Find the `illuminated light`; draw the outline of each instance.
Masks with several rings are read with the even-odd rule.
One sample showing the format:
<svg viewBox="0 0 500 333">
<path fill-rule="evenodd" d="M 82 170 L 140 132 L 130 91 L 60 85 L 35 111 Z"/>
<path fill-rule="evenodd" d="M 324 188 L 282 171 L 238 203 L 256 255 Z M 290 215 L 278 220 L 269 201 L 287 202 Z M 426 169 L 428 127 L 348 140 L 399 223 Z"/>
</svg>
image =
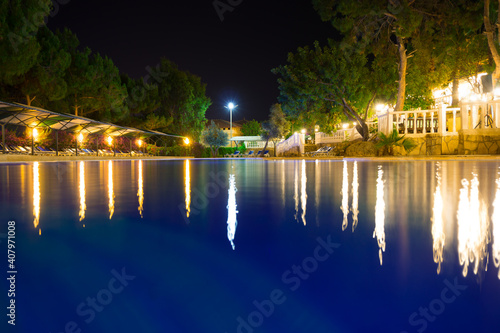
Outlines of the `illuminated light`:
<svg viewBox="0 0 500 333">
<path fill-rule="evenodd" d="M 377 112 L 378 111 L 383 111 L 385 109 L 385 105 L 383 104 L 377 104 L 375 108 Z"/>
<path fill-rule="evenodd" d="M 33 165 L 33 212 L 34 220 L 33 222 L 35 230 L 39 225 L 40 209 L 40 202 L 41 198 L 40 189 L 39 165 L 39 162 L 35 162 Z"/>
<path fill-rule="evenodd" d="M 494 209 L 491 220 L 493 225 L 492 228 L 492 236 L 493 240 L 492 247 L 492 255 L 494 264 L 498 269 L 498 277 L 500 280 L 500 178 L 497 178 L 496 181 L 497 186 L 495 198 L 493 204 Z"/>
<path fill-rule="evenodd" d="M 190 172 L 190 160 L 185 160 L 185 202 L 186 216 L 189 218 L 190 213 L 191 195 Z"/>
<path fill-rule="evenodd" d="M 237 190 L 235 183 L 235 174 L 230 174 L 229 178 L 228 203 L 227 207 L 228 211 L 227 230 L 227 235 L 230 242 L 233 250 L 235 249 L 234 241 L 237 224 L 236 214 L 239 212 L 236 209 L 237 205 L 236 204 L 236 198 L 235 194 Z"/>
<path fill-rule="evenodd" d="M 357 125 L 357 122 L 354 122 L 352 123 L 354 127 L 355 126 Z"/>
<path fill-rule="evenodd" d="M 306 225 L 306 221 L 305 217 L 306 213 L 307 195 L 306 188 L 307 183 L 306 172 L 306 167 L 305 160 L 302 160 L 302 164 L 301 185 L 301 204 L 302 212 L 301 217 L 304 225 Z"/>
<path fill-rule="evenodd" d="M 111 146 L 113 142 L 113 138 L 110 136 L 108 136 L 107 139 L 108 145 L 110 145 Z"/>
<path fill-rule="evenodd" d="M 78 136 L 78 140 L 80 143 L 83 142 L 84 138 L 83 134 L 81 132 Z"/>
<path fill-rule="evenodd" d="M 320 130 L 317 128 L 315 128 L 315 132 L 318 132 Z"/>
<path fill-rule="evenodd" d="M 39 134 L 37 128 L 33 128 L 32 133 L 32 134 L 34 141 L 37 141 L 39 136 Z"/>
<path fill-rule="evenodd" d="M 307 133 L 306 132 L 306 129 L 302 129 L 301 132 L 303 134 Z"/>
<path fill-rule="evenodd" d="M 137 194 L 138 198 L 138 204 L 139 204 L 138 208 L 141 218 L 143 218 L 143 208 L 144 200 L 143 181 L 143 171 L 142 160 L 139 160 L 138 171 L 139 175 L 138 180 L 138 190 Z"/>
<path fill-rule="evenodd" d="M 348 176 L 347 161 L 344 161 L 343 167 L 343 171 L 342 192 L 342 203 L 341 207 L 340 207 L 343 213 L 343 217 L 342 230 L 343 231 L 347 228 L 348 222 L 348 215 L 349 211 L 348 200 L 349 189 L 348 180 Z"/>
<path fill-rule="evenodd" d="M 187 145 L 191 144 L 190 143 L 190 142 L 189 138 L 185 137 L 187 138 L 184 138 L 184 143 Z"/>
<path fill-rule="evenodd" d="M 474 263 L 473 272 L 477 275 L 480 265 L 484 264 L 484 259 L 487 258 L 488 232 L 488 220 L 486 214 L 487 209 L 483 202 L 479 199 L 479 195 L 477 174 L 473 173 L 473 178 L 470 182 L 465 179 L 462 180 L 462 189 L 460 190 L 459 205 L 457 213 L 458 231 L 458 252 L 460 265 L 463 266 L 462 274 L 465 278 L 468 273 L 468 269 L 470 264 Z M 469 184 L 470 186 L 470 198 L 469 195 Z"/>
<path fill-rule="evenodd" d="M 438 264 L 437 270 L 437 274 L 440 274 L 441 269 L 441 265 L 443 261 L 443 252 L 445 243 L 445 239 L 443 217 L 443 200 L 441 190 L 441 184 L 440 165 L 438 161 L 437 166 L 436 177 L 437 183 L 434 195 L 433 210 L 433 215 L 431 219 L 432 223 L 433 251 L 433 256 L 434 262 Z"/>
<path fill-rule="evenodd" d="M 478 98 L 476 94 L 471 94 L 470 97 L 471 102 L 472 101 L 476 101 Z"/>
<path fill-rule="evenodd" d="M 358 189 L 359 185 L 358 180 L 358 170 L 357 161 L 354 162 L 353 171 L 352 192 L 352 214 L 353 220 L 352 229 L 353 233 L 358 223 L 358 216 L 359 212 L 358 207 Z"/>
<path fill-rule="evenodd" d="M 114 200 L 115 196 L 114 196 L 113 175 L 113 162 L 109 160 L 108 165 L 108 203 L 109 215 L 109 219 L 111 219 L 114 213 L 114 204 L 115 204 Z"/>
<path fill-rule="evenodd" d="M 296 132 L 295 130 L 294 134 L 298 134 L 297 130 Z"/>
<path fill-rule="evenodd" d="M 86 199 L 85 178 L 85 174 L 84 163 L 82 160 L 79 164 L 79 184 L 80 204 L 80 208 L 79 215 L 80 219 L 78 220 L 82 221 L 85 217 L 86 205 Z"/>
<path fill-rule="evenodd" d="M 143 140 L 139 139 L 136 141 L 137 146 L 140 147 L 141 147 L 143 142 L 141 141 Z"/>
<path fill-rule="evenodd" d="M 384 188 L 383 173 L 382 166 L 378 166 L 378 175 L 376 189 L 376 195 L 375 218 L 375 227 L 373 235 L 373 238 L 377 237 L 377 241 L 379 248 L 379 254 L 380 266 L 383 262 L 382 252 L 385 252 L 386 243 L 385 240 L 385 226 L 384 228 L 385 220 L 385 211 Z"/>
<path fill-rule="evenodd" d="M 494 95 L 496 96 L 500 96 L 500 87 L 498 87 L 494 89 Z"/>
<path fill-rule="evenodd" d="M 342 123 L 342 128 L 345 129 L 347 129 L 349 126 L 349 124 L 345 123 L 343 125 Z"/>
<path fill-rule="evenodd" d="M 235 106 L 233 102 L 229 102 L 227 106 L 227 108 L 229 108 L 231 110 L 235 108 Z"/>
</svg>

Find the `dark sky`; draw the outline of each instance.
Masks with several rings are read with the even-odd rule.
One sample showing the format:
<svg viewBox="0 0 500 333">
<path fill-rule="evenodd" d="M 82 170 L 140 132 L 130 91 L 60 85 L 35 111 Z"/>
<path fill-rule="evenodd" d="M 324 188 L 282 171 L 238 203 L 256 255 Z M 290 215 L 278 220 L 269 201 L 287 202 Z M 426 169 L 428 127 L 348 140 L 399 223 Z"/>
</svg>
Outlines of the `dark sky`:
<svg viewBox="0 0 500 333">
<path fill-rule="evenodd" d="M 207 118 L 229 119 L 229 111 L 223 107 L 232 99 L 238 106 L 233 112 L 233 120 L 245 119 L 266 120 L 271 105 L 277 101 L 278 92 L 277 77 L 269 71 L 286 61 L 287 53 L 294 51 L 300 46 L 311 45 L 316 39 L 323 43 L 329 37 L 335 37 L 335 32 L 329 23 L 322 22 L 313 8 L 310 0 L 297 1 L 255 0 L 231 1 L 240 4 L 224 14 L 222 22 L 213 5 L 214 0 L 136 1 L 58 0 L 63 3 L 49 20 L 48 25 L 51 29 L 67 27 L 77 35 L 82 45 L 111 58 L 120 70 L 135 78 L 147 75 L 147 67 L 156 67 L 163 56 L 178 64 L 179 68 L 200 76 L 207 85 L 207 94 L 213 101 L 206 114 Z M 227 0 L 220 1 L 227 4 Z"/>
</svg>

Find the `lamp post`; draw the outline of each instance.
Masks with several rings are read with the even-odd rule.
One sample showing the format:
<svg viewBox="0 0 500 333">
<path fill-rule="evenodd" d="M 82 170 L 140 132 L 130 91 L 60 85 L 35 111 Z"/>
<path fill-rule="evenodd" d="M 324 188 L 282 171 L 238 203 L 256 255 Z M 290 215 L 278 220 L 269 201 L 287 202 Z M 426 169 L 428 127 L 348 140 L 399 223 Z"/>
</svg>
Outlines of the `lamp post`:
<svg viewBox="0 0 500 333">
<path fill-rule="evenodd" d="M 229 103 L 228 103 L 227 107 L 230 111 L 230 132 L 231 146 L 231 148 L 233 143 L 232 140 L 232 110 L 238 106 L 233 104 L 235 103 L 231 102 Z"/>
</svg>

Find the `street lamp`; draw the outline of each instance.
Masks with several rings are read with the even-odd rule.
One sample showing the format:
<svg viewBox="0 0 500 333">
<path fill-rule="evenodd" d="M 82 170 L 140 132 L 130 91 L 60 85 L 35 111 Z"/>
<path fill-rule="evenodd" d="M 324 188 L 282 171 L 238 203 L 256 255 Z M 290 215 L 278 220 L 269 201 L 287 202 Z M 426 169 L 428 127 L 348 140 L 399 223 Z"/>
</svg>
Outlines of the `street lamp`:
<svg viewBox="0 0 500 333">
<path fill-rule="evenodd" d="M 232 110 L 238 106 L 233 103 L 234 102 L 229 102 L 226 108 L 228 108 L 230 111 L 230 137 L 232 140 Z M 231 148 L 233 143 L 231 139 Z"/>
</svg>

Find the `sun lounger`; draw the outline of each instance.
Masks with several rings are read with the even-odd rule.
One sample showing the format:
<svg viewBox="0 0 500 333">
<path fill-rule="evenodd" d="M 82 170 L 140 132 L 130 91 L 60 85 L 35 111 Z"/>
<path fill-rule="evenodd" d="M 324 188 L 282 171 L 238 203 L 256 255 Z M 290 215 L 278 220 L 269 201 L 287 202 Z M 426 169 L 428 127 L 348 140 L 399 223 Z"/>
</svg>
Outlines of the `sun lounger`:
<svg viewBox="0 0 500 333">
<path fill-rule="evenodd" d="M 253 150 L 252 150 L 248 152 L 243 154 L 240 154 L 239 157 L 252 157 L 254 152 Z"/>
<path fill-rule="evenodd" d="M 237 157 L 241 154 L 240 153 L 239 151 L 236 151 L 232 154 L 227 154 L 223 157 Z"/>
</svg>

